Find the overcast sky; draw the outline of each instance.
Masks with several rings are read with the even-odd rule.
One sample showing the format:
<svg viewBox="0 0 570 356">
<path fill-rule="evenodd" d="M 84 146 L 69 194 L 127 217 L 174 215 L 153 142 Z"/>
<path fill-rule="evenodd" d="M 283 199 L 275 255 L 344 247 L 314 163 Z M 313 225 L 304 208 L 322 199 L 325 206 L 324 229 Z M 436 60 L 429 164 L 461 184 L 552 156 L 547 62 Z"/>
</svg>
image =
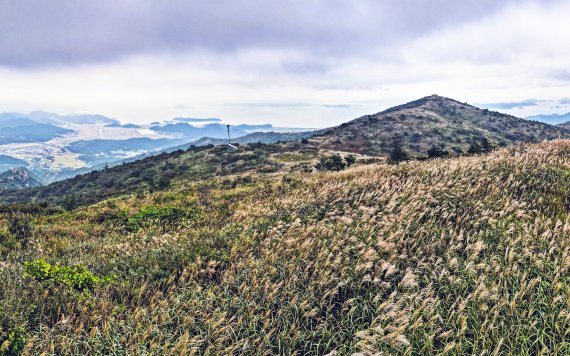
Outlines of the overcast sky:
<svg viewBox="0 0 570 356">
<path fill-rule="evenodd" d="M 98 113 L 118 118 L 125 122 L 147 122 L 175 117 L 220 117 L 232 123 L 272 123 L 279 126 L 320 127 L 333 125 L 398 104 L 435 93 L 520 116 L 570 112 L 570 1 L 466 0 L 202 0 L 0 0 L 0 111 L 50 110 L 60 113 L 81 112 Z"/>
</svg>

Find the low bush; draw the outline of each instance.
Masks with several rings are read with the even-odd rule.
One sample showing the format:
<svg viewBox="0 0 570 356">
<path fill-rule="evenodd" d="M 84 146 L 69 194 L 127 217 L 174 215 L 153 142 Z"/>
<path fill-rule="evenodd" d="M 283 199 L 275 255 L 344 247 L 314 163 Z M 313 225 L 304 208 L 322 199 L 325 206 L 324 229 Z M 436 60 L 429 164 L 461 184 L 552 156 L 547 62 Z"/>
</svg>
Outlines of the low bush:
<svg viewBox="0 0 570 356">
<path fill-rule="evenodd" d="M 148 206 L 128 218 L 127 223 L 127 230 L 131 231 L 135 231 L 139 229 L 153 224 L 165 227 L 174 225 L 183 221 L 200 221 L 203 215 L 201 209 L 193 207 L 186 208 L 171 206 Z"/>
<path fill-rule="evenodd" d="M 53 265 L 42 259 L 31 261 L 24 262 L 24 277 L 32 278 L 39 282 L 45 283 L 45 282 L 62 284 L 77 292 L 88 292 L 93 290 L 95 286 L 102 282 L 109 281 L 114 277 L 111 276 L 99 277 L 90 272 L 84 267 L 80 265 L 68 266 L 60 266 L 56 264 Z"/>
<path fill-rule="evenodd" d="M 351 154 L 344 157 L 338 154 L 334 154 L 330 156 L 322 157 L 319 162 L 315 166 L 315 168 L 322 171 L 340 171 L 353 165 L 356 161 L 356 156 Z"/>
<path fill-rule="evenodd" d="M 20 355 L 25 345 L 25 343 L 28 337 L 26 330 L 22 327 L 19 326 L 8 329 L 4 334 L 0 328 L 0 355 L 12 356 L 13 355 Z"/>
</svg>

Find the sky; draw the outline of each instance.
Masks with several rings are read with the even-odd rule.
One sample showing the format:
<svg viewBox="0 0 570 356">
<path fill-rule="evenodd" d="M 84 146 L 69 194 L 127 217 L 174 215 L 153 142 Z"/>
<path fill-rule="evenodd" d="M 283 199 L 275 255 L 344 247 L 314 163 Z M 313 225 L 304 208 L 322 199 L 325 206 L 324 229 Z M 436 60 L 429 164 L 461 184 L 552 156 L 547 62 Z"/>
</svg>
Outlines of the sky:
<svg viewBox="0 0 570 356">
<path fill-rule="evenodd" d="M 145 123 L 179 117 L 219 117 L 230 123 L 267 123 L 287 127 L 327 127 L 428 95 L 437 94 L 522 117 L 541 114 L 570 112 L 570 1 L 544 0 L 282 0 L 278 1 L 256 0 L 0 0 L 0 111 L 21 111 L 43 110 L 61 113 L 97 113 L 117 118 L 124 122 Z"/>
</svg>

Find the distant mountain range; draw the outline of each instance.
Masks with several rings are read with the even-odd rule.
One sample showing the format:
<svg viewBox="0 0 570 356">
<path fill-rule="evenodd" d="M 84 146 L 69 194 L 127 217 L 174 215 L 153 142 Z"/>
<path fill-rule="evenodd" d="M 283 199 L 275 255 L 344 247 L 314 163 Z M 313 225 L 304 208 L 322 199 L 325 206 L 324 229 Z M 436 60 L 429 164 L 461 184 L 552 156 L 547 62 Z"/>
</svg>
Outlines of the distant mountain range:
<svg viewBox="0 0 570 356">
<path fill-rule="evenodd" d="M 54 124 L 36 122 L 28 118 L 21 118 L 4 116 L 0 116 L 0 145 L 4 144 L 19 143 L 42 142 L 49 141 L 55 137 L 74 132 L 71 130 L 67 129 L 53 125 Z"/>
<path fill-rule="evenodd" d="M 173 121 L 179 122 L 194 123 L 213 122 L 222 122 L 222 119 L 218 118 L 183 118 L 177 117 L 179 118 L 174 118 Z"/>
<path fill-rule="evenodd" d="M 543 115 L 539 115 L 527 117 L 528 120 L 531 120 L 538 121 L 554 125 L 564 124 L 568 125 L 570 121 L 570 113 L 565 113 L 567 114 L 561 114 Z"/>
<path fill-rule="evenodd" d="M 8 170 L 14 168 L 21 167 L 25 167 L 29 165 L 28 162 L 25 161 L 11 156 L 0 154 L 0 173 Z"/>
<path fill-rule="evenodd" d="M 212 123 L 201 126 L 194 126 L 187 123 L 176 123 L 160 126 L 153 126 L 149 129 L 158 133 L 179 136 L 189 140 L 196 140 L 204 137 L 215 138 L 227 138 L 227 125 L 216 123 Z M 270 130 L 273 126 L 269 124 L 257 125 L 252 125 L 242 124 L 240 125 L 230 125 L 230 131 L 231 137 L 237 138 L 246 135 L 251 132 L 257 130 Z"/>
<path fill-rule="evenodd" d="M 104 126 L 106 127 L 123 128 L 140 128 L 141 126 L 134 124 L 125 124 L 115 123 L 111 123 Z"/>
<path fill-rule="evenodd" d="M 90 124 L 99 123 L 114 124 L 112 123 L 121 124 L 118 120 L 101 115 L 95 114 L 65 114 L 65 115 L 41 111 L 34 111 L 27 114 L 23 113 L 10 112 L 0 113 L 0 120 L 6 118 L 18 119 L 25 118 L 32 120 L 37 123 L 45 123 L 58 125 L 59 124 Z"/>
<path fill-rule="evenodd" d="M 466 153 L 472 143 L 486 138 L 495 146 L 504 146 L 517 142 L 547 140 L 561 138 L 570 138 L 570 132 L 564 128 L 540 122 L 527 120 L 477 107 L 437 95 L 433 95 L 371 115 L 367 115 L 325 131 L 311 140 L 320 147 L 334 150 L 347 151 L 370 155 L 388 155 L 396 142 L 414 155 L 423 156 L 433 145 L 454 154 Z"/>
</svg>

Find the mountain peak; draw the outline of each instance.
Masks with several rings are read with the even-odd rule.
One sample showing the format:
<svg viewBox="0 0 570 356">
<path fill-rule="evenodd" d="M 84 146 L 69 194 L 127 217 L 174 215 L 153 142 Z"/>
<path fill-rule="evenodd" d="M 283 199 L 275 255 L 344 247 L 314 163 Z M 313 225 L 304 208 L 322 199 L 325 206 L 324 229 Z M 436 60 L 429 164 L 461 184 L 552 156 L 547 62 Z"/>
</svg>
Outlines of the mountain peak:
<svg viewBox="0 0 570 356">
<path fill-rule="evenodd" d="M 0 173 L 0 190 L 9 189 L 18 189 L 34 187 L 41 185 L 41 183 L 38 178 L 25 167 L 16 167 L 18 168 L 13 168 L 3 173 Z"/>
<path fill-rule="evenodd" d="M 423 107 L 431 109 L 451 108 L 458 107 L 471 108 L 475 108 L 474 106 L 446 97 L 434 94 L 400 105 L 390 108 L 381 113 L 390 113 L 401 110 L 418 108 Z"/>
<path fill-rule="evenodd" d="M 529 121 L 504 114 L 479 108 L 456 100 L 438 95 L 431 95 L 386 110 L 382 112 L 361 117 L 329 130 L 322 136 L 312 139 L 326 149 L 355 152 L 361 154 L 386 156 L 390 153 L 396 141 L 412 154 L 419 157 L 427 155 L 428 150 L 434 146 L 450 153 L 459 155 L 468 151 L 471 144 L 486 139 L 494 145 L 501 146 L 517 142 L 562 138 L 570 138 L 570 132 L 562 127 L 555 127 L 539 122 Z"/>
</svg>

